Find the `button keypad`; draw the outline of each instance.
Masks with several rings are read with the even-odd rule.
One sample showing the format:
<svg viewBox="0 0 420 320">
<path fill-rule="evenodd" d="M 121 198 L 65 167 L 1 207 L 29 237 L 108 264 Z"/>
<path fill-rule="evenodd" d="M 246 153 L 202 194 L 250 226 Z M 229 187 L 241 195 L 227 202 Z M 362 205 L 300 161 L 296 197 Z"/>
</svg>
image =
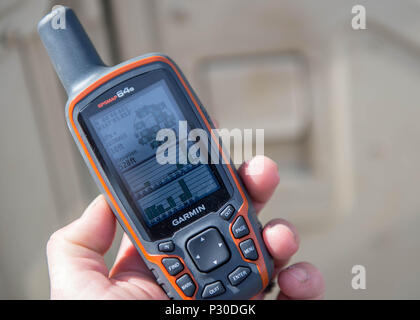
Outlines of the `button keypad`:
<svg viewBox="0 0 420 320">
<path fill-rule="evenodd" d="M 162 262 L 169 274 L 173 276 L 179 274 L 184 268 L 184 267 L 178 258 L 165 258 L 161 260 L 163 261 Z"/>
<path fill-rule="evenodd" d="M 191 297 L 193 296 L 196 289 L 196 287 L 193 281 L 189 275 L 188 274 L 184 274 L 184 275 L 177 279 L 176 282 L 176 283 L 178 286 L 186 296 Z"/>
<path fill-rule="evenodd" d="M 233 272 L 229 274 L 228 278 L 231 284 L 235 286 L 239 285 L 239 284 L 249 276 L 251 272 L 251 269 L 247 267 L 238 267 L 238 268 L 233 271 Z"/>
<path fill-rule="evenodd" d="M 171 241 L 167 241 L 165 242 L 159 243 L 158 247 L 159 251 L 164 252 L 172 252 L 174 249 L 174 243 Z"/>
<path fill-rule="evenodd" d="M 245 258 L 251 260 L 257 260 L 258 258 L 258 253 L 254 243 L 252 239 L 248 239 L 240 243 L 240 248 Z"/>
<path fill-rule="evenodd" d="M 239 216 L 235 221 L 233 224 L 232 228 L 232 232 L 235 238 L 239 239 L 249 234 L 249 230 L 244 218 L 241 216 Z"/>
<path fill-rule="evenodd" d="M 187 249 L 192 259 L 196 265 L 199 270 L 203 272 L 208 272 L 218 267 L 224 263 L 229 260 L 230 256 L 229 250 L 223 238 L 218 230 L 214 228 L 210 228 L 188 240 L 187 245 Z"/>
<path fill-rule="evenodd" d="M 235 211 L 234 207 L 232 205 L 228 205 L 220 214 L 221 217 L 225 220 L 229 220 Z"/>
<path fill-rule="evenodd" d="M 202 294 L 202 298 L 212 298 L 218 296 L 222 294 L 226 291 L 221 281 L 219 281 L 206 285 L 204 289 Z"/>
<path fill-rule="evenodd" d="M 210 272 L 228 261 L 231 255 L 230 251 L 221 233 L 215 227 L 211 227 L 188 239 L 186 243 L 186 248 L 191 258 L 200 272 Z M 250 267 L 242 265 L 237 267 L 227 275 L 228 284 L 234 286 L 238 286 L 250 276 L 252 272 Z M 201 297 L 204 299 L 214 298 L 224 294 L 226 291 L 223 281 L 215 281 L 205 285 L 201 292 Z M 229 225 L 234 238 L 241 239 L 250 234 L 250 230 L 244 217 L 240 215 Z M 242 253 L 244 258 L 253 261 L 258 260 L 259 255 L 254 240 L 249 238 L 239 242 L 239 248 Z M 185 273 L 176 280 L 176 284 L 187 297 L 192 297 L 196 291 L 197 287 L 190 275 Z M 180 259 L 174 257 L 162 258 L 162 263 L 170 275 L 175 276 L 179 274 L 185 269 Z M 233 206 L 229 205 L 224 208 L 220 214 L 221 219 L 230 220 L 235 212 Z M 174 243 L 171 241 L 165 241 L 158 244 L 159 251 L 166 252 L 174 251 Z"/>
</svg>

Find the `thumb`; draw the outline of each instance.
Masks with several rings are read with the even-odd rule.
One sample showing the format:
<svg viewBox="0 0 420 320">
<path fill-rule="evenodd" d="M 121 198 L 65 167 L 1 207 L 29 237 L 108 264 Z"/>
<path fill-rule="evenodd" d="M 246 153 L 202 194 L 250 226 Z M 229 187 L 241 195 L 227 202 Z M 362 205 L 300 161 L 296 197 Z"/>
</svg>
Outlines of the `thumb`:
<svg viewBox="0 0 420 320">
<path fill-rule="evenodd" d="M 80 218 L 54 233 L 50 240 L 54 240 L 55 236 L 73 244 L 84 248 L 94 252 L 100 255 L 104 255 L 112 244 L 116 229 L 116 221 L 111 209 L 107 203 L 103 195 L 99 195 L 88 207 Z"/>
<path fill-rule="evenodd" d="M 115 218 L 104 197 L 100 195 L 91 203 L 80 218 L 59 230 L 54 233 L 50 238 L 47 245 L 47 254 L 51 285 L 52 288 L 66 286 L 70 283 L 83 285 L 83 279 L 87 271 L 92 275 L 92 271 L 99 276 L 108 278 L 108 271 L 103 256 L 111 245 L 115 234 L 116 226 Z"/>
</svg>

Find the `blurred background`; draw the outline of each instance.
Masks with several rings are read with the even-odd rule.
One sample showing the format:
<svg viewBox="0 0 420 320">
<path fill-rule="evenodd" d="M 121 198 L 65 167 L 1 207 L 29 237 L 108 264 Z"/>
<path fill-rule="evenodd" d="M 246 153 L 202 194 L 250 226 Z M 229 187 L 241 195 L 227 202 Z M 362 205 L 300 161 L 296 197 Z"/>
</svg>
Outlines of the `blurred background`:
<svg viewBox="0 0 420 320">
<path fill-rule="evenodd" d="M 182 69 L 211 115 L 225 128 L 265 128 L 265 153 L 278 163 L 282 180 L 272 200 L 260 216 L 264 223 L 275 217 L 282 217 L 297 225 L 301 235 L 301 248 L 293 261 L 307 260 L 319 267 L 324 275 L 327 287 L 326 299 L 359 299 L 420 298 L 420 169 L 420 32 L 420 1 L 362 0 L 211 0 L 92 0 L 88 1 L 2 0 L 0 4 L 0 233 L 0 299 L 45 299 L 50 296 L 45 251 L 45 245 L 52 232 L 80 216 L 83 210 L 98 192 L 67 129 L 64 114 L 66 97 L 36 33 L 36 23 L 56 4 L 69 5 L 75 10 L 105 62 L 112 64 L 152 51 L 161 51 L 172 57 Z M 351 26 L 353 5 L 365 5 L 367 16 L 367 30 L 353 30 Z M 366 290 L 354 290 L 351 285 L 353 265 L 366 266 Z M 106 260 L 111 261 L 118 244 L 117 240 Z"/>
</svg>

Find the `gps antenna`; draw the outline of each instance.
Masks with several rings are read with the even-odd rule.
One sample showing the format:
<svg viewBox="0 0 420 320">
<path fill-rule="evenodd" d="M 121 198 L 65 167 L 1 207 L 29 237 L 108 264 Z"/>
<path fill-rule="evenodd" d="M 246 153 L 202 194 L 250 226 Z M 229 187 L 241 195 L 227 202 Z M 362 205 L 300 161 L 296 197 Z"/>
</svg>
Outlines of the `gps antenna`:
<svg viewBox="0 0 420 320">
<path fill-rule="evenodd" d="M 62 6 L 57 6 L 38 23 L 38 32 L 45 47 L 50 57 L 56 71 L 66 91 L 69 96 L 78 91 L 79 87 L 94 78 L 106 68 L 80 22 L 72 9 Z"/>
</svg>

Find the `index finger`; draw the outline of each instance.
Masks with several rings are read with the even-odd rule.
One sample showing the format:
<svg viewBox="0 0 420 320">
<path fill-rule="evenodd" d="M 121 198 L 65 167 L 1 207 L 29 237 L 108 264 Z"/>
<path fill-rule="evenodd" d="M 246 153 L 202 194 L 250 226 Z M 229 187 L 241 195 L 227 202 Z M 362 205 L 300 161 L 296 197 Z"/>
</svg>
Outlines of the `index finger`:
<svg viewBox="0 0 420 320">
<path fill-rule="evenodd" d="M 277 164 L 269 158 L 264 156 L 256 156 L 248 162 L 243 164 L 239 169 L 238 172 L 250 196 L 256 211 L 259 212 L 271 197 L 275 190 L 280 180 Z"/>
</svg>

